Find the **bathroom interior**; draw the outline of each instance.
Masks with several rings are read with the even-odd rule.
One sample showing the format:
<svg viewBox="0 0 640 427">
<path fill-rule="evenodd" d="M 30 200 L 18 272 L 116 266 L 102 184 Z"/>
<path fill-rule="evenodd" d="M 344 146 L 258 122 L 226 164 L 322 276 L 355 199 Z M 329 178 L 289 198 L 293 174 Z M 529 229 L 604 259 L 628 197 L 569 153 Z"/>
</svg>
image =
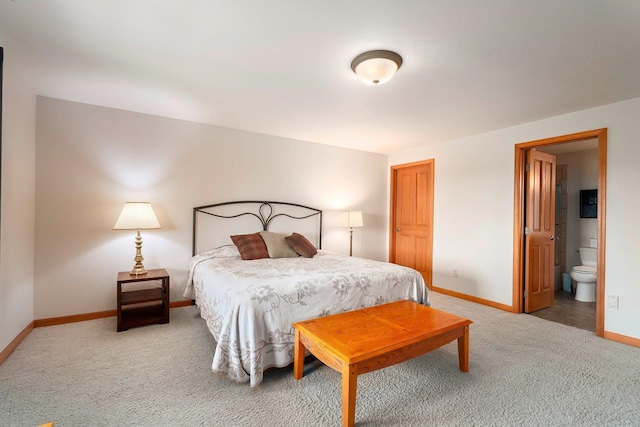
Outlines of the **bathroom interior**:
<svg viewBox="0 0 640 427">
<path fill-rule="evenodd" d="M 598 223 L 597 218 L 598 156 L 598 140 L 588 140 L 537 148 L 539 150 L 556 156 L 556 208 L 555 279 L 554 306 L 530 314 L 537 317 L 594 332 L 596 328 L 595 276 L 596 272 Z"/>
</svg>

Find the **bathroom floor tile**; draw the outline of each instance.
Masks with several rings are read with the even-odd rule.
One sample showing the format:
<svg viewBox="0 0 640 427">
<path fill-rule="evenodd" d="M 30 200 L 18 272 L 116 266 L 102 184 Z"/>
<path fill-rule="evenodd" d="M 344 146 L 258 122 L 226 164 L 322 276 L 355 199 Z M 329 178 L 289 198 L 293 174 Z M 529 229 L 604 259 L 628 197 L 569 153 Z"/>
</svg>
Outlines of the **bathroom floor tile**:
<svg viewBox="0 0 640 427">
<path fill-rule="evenodd" d="M 596 302 L 588 303 L 577 301 L 572 293 L 561 290 L 555 290 L 554 297 L 555 299 L 553 307 L 546 308 L 530 314 L 536 317 L 590 331 L 595 332 L 596 326 Z"/>
</svg>

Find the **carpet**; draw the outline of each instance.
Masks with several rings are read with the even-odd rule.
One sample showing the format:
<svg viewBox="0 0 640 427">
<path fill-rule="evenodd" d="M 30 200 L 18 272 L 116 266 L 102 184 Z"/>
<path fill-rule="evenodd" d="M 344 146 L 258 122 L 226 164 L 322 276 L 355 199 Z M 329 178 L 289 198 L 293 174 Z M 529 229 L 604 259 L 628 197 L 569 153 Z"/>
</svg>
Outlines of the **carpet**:
<svg viewBox="0 0 640 427">
<path fill-rule="evenodd" d="M 308 359 L 303 380 L 294 381 L 291 367 L 266 371 L 263 384 L 254 389 L 211 372 L 214 341 L 194 306 L 171 309 L 171 324 L 148 326 L 115 333 L 116 319 L 110 318 L 35 329 L 0 367 L 0 426 L 32 427 L 51 420 L 58 427 L 75 426 L 341 426 L 341 375 L 316 360 Z M 520 314 L 514 314 L 432 292 L 432 306 L 473 320 L 470 330 L 470 364 L 468 373 L 459 372 L 456 341 L 410 361 L 359 376 L 356 410 L 356 426 L 640 426 L 640 349 L 596 337 L 590 332 Z"/>
</svg>

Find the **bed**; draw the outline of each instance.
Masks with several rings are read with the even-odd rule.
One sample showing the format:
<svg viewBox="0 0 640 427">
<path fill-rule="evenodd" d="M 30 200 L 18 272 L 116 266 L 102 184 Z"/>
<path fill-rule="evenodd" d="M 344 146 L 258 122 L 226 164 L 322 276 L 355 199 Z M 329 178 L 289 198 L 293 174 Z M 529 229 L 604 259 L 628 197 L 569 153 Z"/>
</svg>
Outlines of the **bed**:
<svg viewBox="0 0 640 427">
<path fill-rule="evenodd" d="M 322 249 L 322 211 L 301 205 L 277 202 L 230 202 L 194 208 L 193 253 L 185 297 L 194 300 L 216 343 L 212 371 L 226 375 L 235 382 L 249 382 L 252 388 L 262 383 L 264 371 L 272 367 L 284 367 L 293 363 L 294 322 L 404 299 L 428 305 L 428 295 L 422 276 L 415 270 L 394 264 L 347 256 Z M 315 254 L 310 257 L 291 254 L 279 258 L 266 257 L 248 260 L 242 259 L 246 254 L 242 245 L 232 244 L 231 236 L 245 236 L 259 232 L 266 243 L 272 238 L 280 239 L 297 234 L 313 246 Z M 275 247 L 272 241 L 268 248 L 269 252 Z"/>
</svg>

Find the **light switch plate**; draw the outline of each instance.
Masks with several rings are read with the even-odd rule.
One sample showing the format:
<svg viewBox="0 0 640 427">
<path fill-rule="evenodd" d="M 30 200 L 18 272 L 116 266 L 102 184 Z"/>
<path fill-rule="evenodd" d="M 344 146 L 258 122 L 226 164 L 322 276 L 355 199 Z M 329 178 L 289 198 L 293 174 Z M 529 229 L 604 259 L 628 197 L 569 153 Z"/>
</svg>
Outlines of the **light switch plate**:
<svg viewBox="0 0 640 427">
<path fill-rule="evenodd" d="M 619 307 L 619 297 L 616 295 L 608 295 L 607 298 L 607 307 L 609 308 L 618 309 Z"/>
</svg>

